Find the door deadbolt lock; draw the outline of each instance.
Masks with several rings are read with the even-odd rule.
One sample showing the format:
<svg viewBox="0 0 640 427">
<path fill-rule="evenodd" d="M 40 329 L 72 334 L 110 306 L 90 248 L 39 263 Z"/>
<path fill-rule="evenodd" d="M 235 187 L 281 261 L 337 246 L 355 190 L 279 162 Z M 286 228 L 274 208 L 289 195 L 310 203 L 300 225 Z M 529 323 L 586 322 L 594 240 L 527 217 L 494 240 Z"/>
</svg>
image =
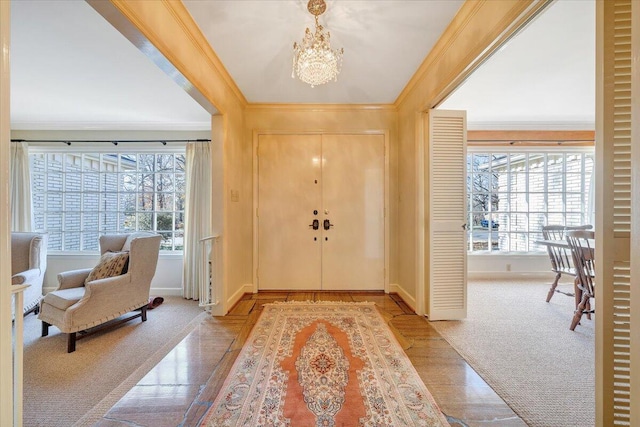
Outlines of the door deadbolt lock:
<svg viewBox="0 0 640 427">
<path fill-rule="evenodd" d="M 312 228 L 314 229 L 312 230 L 318 230 L 320 225 L 318 219 L 315 219 L 311 222 L 313 223 L 308 226 Z"/>
<path fill-rule="evenodd" d="M 328 230 L 331 229 L 329 228 L 334 226 L 335 225 L 331 224 L 329 219 L 325 219 L 323 223 L 324 230 Z"/>
</svg>

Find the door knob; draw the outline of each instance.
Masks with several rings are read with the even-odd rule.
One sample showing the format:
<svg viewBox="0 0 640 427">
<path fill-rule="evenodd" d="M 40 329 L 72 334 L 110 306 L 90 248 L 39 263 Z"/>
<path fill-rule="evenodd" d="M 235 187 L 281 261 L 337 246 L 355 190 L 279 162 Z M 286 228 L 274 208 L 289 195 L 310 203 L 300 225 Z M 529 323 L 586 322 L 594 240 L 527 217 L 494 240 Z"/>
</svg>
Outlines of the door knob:
<svg viewBox="0 0 640 427">
<path fill-rule="evenodd" d="M 319 220 L 317 219 L 313 219 L 312 224 L 311 224 L 308 226 L 314 229 L 312 230 L 318 230 L 319 228 Z"/>
<path fill-rule="evenodd" d="M 329 230 L 331 226 L 332 228 L 333 226 L 333 224 L 331 224 L 329 219 L 325 219 L 323 223 L 324 230 Z"/>
</svg>

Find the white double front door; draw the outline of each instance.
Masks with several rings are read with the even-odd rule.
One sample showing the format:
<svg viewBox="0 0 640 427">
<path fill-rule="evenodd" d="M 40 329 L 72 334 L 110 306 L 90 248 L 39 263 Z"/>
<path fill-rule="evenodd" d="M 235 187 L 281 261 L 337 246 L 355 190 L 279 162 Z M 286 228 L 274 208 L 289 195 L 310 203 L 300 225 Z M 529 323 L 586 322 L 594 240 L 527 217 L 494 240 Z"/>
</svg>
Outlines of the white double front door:
<svg viewBox="0 0 640 427">
<path fill-rule="evenodd" d="M 259 290 L 384 290 L 385 263 L 385 135 L 341 134 L 285 135 L 279 134 L 258 136 L 257 159 L 257 278 Z"/>
</svg>

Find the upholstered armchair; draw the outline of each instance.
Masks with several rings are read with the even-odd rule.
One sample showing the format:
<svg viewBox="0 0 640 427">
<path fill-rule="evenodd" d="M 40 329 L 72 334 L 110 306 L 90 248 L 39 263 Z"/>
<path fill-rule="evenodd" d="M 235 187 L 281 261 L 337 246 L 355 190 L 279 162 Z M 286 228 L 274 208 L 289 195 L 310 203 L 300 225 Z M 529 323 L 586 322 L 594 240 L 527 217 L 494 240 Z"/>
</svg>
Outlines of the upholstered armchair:
<svg viewBox="0 0 640 427">
<path fill-rule="evenodd" d="M 102 328 L 93 328 L 99 325 L 111 326 L 114 322 L 108 322 L 130 312 L 140 309 L 139 313 L 115 322 L 117 324 L 139 317 L 146 322 L 146 309 L 149 301 L 150 285 L 155 273 L 158 259 L 161 236 L 153 233 L 137 232 L 137 233 L 117 235 L 104 235 L 100 237 L 101 261 L 94 269 L 86 269 L 63 272 L 58 275 L 59 286 L 56 290 L 47 294 L 42 301 L 39 317 L 42 322 L 42 337 L 47 336 L 50 325 L 56 326 L 61 332 L 68 334 L 68 353 L 75 351 L 77 339 L 83 338 Z"/>
<path fill-rule="evenodd" d="M 43 282 L 47 264 L 47 251 L 48 235 L 44 233 L 22 232 L 11 232 L 11 263 L 12 285 L 19 285 L 26 284 L 30 285 L 24 292 L 24 298 L 23 315 L 26 315 L 33 311 L 37 314 L 42 296 Z"/>
</svg>

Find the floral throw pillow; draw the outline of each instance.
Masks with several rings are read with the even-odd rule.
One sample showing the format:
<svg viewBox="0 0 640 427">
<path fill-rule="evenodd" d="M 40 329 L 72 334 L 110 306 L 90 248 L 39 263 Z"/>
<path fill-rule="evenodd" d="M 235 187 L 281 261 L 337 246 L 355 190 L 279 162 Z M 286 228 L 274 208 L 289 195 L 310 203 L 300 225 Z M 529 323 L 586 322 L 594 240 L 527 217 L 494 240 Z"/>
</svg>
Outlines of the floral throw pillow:
<svg viewBox="0 0 640 427">
<path fill-rule="evenodd" d="M 121 252 L 115 252 L 107 251 L 102 255 L 98 264 L 89 274 L 85 280 L 85 284 L 92 281 L 105 278 L 117 276 L 123 274 L 123 273 L 128 265 L 129 257 L 129 252 L 125 251 Z"/>
</svg>

